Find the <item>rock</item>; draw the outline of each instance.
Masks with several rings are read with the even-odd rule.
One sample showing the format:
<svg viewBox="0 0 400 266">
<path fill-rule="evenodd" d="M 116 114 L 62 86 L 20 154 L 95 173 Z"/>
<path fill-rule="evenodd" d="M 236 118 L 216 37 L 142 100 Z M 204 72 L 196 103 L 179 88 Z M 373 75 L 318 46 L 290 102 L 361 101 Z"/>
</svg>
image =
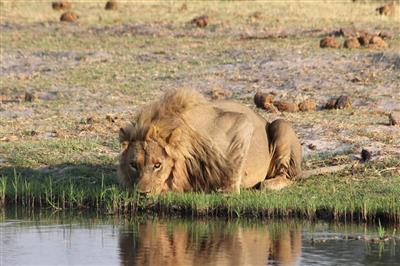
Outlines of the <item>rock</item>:
<svg viewBox="0 0 400 266">
<path fill-rule="evenodd" d="M 189 9 L 188 8 L 187 3 L 183 3 L 179 9 L 177 10 L 181 11 L 185 11 Z"/>
<path fill-rule="evenodd" d="M 72 7 L 71 3 L 70 3 L 67 1 L 62 1 L 58 2 L 52 2 L 52 8 L 55 10 L 66 10 L 71 8 Z"/>
<path fill-rule="evenodd" d="M 259 108 L 265 109 L 267 108 L 271 109 L 272 108 L 268 105 L 272 105 L 273 100 L 274 96 L 272 94 L 260 92 L 257 92 L 254 97 L 254 101 L 255 105 Z"/>
<path fill-rule="evenodd" d="M 392 126 L 398 125 L 396 126 L 400 125 L 400 112 L 391 112 L 389 115 L 389 125 L 394 125 Z"/>
<path fill-rule="evenodd" d="M 339 31 L 335 31 L 334 34 L 335 36 L 340 37 L 340 36 L 348 38 L 348 37 L 352 37 L 353 35 L 353 31 L 349 29 L 344 28 L 340 28 Z"/>
<path fill-rule="evenodd" d="M 202 28 L 206 27 L 209 23 L 209 17 L 206 15 L 201 15 L 203 16 L 195 17 L 195 18 L 191 20 L 191 24 L 193 24 L 197 26 L 198 27 Z"/>
<path fill-rule="evenodd" d="M 249 17 L 255 19 L 262 19 L 263 17 L 263 13 L 259 11 L 257 11 L 251 14 L 250 15 Z"/>
<path fill-rule="evenodd" d="M 320 40 L 320 48 L 340 48 L 340 44 L 332 37 L 328 36 L 329 37 L 326 37 Z"/>
<path fill-rule="evenodd" d="M 221 88 L 219 87 L 214 87 L 210 92 L 210 96 L 213 100 L 217 100 L 226 99 L 228 97 L 232 96 L 232 92 Z"/>
<path fill-rule="evenodd" d="M 353 37 L 351 37 L 345 40 L 343 45 L 345 48 L 352 49 L 360 48 L 360 44 L 357 38 Z"/>
<path fill-rule="evenodd" d="M 361 154 L 361 160 L 362 162 L 366 162 L 370 160 L 372 156 L 370 152 L 368 150 L 364 149 L 362 149 Z"/>
<path fill-rule="evenodd" d="M 347 109 L 352 107 L 352 102 L 350 97 L 348 96 L 343 95 L 337 98 L 331 98 L 327 103 L 326 102 L 325 109 Z"/>
<path fill-rule="evenodd" d="M 116 10 L 118 9 L 118 5 L 117 1 L 113 0 L 111 0 L 107 2 L 105 6 L 105 10 Z"/>
<path fill-rule="evenodd" d="M 71 11 L 66 11 L 68 12 L 63 13 L 60 18 L 60 21 L 65 22 L 74 22 L 80 17 L 77 14 Z"/>
<path fill-rule="evenodd" d="M 300 111 L 307 112 L 314 112 L 316 109 L 316 104 L 315 100 L 311 99 L 306 99 L 298 105 Z"/>
<path fill-rule="evenodd" d="M 377 12 L 381 15 L 387 15 L 385 16 L 394 15 L 395 11 L 395 7 L 394 2 L 390 2 L 392 3 L 376 8 L 376 12 Z"/>
<path fill-rule="evenodd" d="M 383 39 L 392 39 L 393 37 L 393 35 L 387 32 L 379 32 L 377 36 L 381 37 Z"/>
<path fill-rule="evenodd" d="M 273 103 L 278 110 L 282 112 L 297 112 L 299 109 L 298 105 L 294 103 L 288 102 L 278 101 L 274 101 Z"/>
<path fill-rule="evenodd" d="M 335 108 L 338 109 L 347 109 L 352 107 L 352 102 L 350 97 L 349 96 L 341 95 L 337 100 L 335 104 Z"/>
<path fill-rule="evenodd" d="M 315 145 L 311 143 L 312 144 L 308 144 L 307 147 L 311 150 L 315 150 L 316 149 L 316 145 Z"/>
<path fill-rule="evenodd" d="M 114 116 L 110 114 L 107 114 L 106 116 L 106 120 L 112 123 L 113 123 L 119 118 L 116 116 Z"/>
<path fill-rule="evenodd" d="M 24 99 L 25 102 L 30 102 L 34 101 L 36 97 L 33 93 L 29 92 L 25 92 Z"/>
<path fill-rule="evenodd" d="M 388 44 L 380 37 L 378 36 L 374 36 L 370 39 L 368 47 L 373 48 L 388 48 Z"/>
<path fill-rule="evenodd" d="M 372 36 L 367 33 L 363 34 L 361 34 L 358 38 L 358 40 L 360 44 L 360 45 L 364 46 L 368 46 L 372 37 Z"/>
<path fill-rule="evenodd" d="M 325 106 L 325 109 L 334 109 L 336 104 L 336 100 L 337 100 L 336 98 L 332 98 L 329 100 L 328 101 Z"/>
</svg>

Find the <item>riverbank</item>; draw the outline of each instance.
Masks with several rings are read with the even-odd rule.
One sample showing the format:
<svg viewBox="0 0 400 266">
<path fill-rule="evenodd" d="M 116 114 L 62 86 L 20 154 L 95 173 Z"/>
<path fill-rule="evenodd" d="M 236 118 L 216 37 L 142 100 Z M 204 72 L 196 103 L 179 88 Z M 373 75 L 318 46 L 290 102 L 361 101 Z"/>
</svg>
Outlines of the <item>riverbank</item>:
<svg viewBox="0 0 400 266">
<path fill-rule="evenodd" d="M 143 197 L 134 191 L 130 193 L 115 182 L 115 176 L 109 176 L 104 172 L 101 178 L 75 178 L 68 174 L 78 171 L 71 166 L 63 174 L 57 173 L 36 174 L 36 178 L 26 178 L 18 172 L 10 169 L 7 175 L 4 171 L 0 180 L 0 200 L 5 208 L 16 205 L 26 208 L 48 208 L 60 211 L 74 209 L 89 209 L 110 214 L 125 214 L 134 215 L 142 213 L 150 213 L 154 215 L 191 216 L 203 216 L 214 217 L 225 216 L 230 218 L 245 217 L 274 218 L 296 218 L 376 222 L 378 219 L 396 223 L 400 223 L 400 188 L 399 161 L 394 160 L 377 163 L 361 164 L 338 173 L 322 176 L 313 176 L 279 192 L 273 191 L 242 191 L 240 195 L 224 195 L 216 193 L 170 193 L 156 197 Z"/>
</svg>

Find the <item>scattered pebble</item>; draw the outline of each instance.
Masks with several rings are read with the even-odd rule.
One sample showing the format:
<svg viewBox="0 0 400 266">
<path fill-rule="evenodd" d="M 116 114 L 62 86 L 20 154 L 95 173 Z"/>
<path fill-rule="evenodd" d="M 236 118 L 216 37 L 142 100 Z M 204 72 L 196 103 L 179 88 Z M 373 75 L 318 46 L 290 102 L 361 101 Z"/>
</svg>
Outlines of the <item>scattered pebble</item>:
<svg viewBox="0 0 400 266">
<path fill-rule="evenodd" d="M 29 92 L 25 92 L 24 99 L 25 102 L 30 102 L 34 101 L 36 97 L 33 93 Z"/>
<path fill-rule="evenodd" d="M 106 116 L 106 120 L 112 123 L 114 123 L 118 118 L 119 117 L 115 116 L 109 114 L 107 115 Z"/>
<path fill-rule="evenodd" d="M 343 95 L 337 98 L 332 98 L 329 100 L 328 101 L 325 106 L 325 109 L 347 109 L 352 107 L 352 101 L 350 97 L 345 95 Z"/>
<path fill-rule="evenodd" d="M 389 125 L 394 125 L 392 126 L 399 125 L 400 125 L 400 112 L 393 112 L 389 114 Z"/>
<path fill-rule="evenodd" d="M 179 11 L 184 11 L 188 10 L 188 8 L 187 3 L 183 3 L 179 9 Z"/>
<path fill-rule="evenodd" d="M 361 160 L 362 162 L 366 162 L 370 160 L 371 160 L 372 155 L 371 154 L 368 150 L 364 149 L 362 149 L 361 154 Z"/>
<path fill-rule="evenodd" d="M 344 42 L 343 47 L 350 49 L 353 49 L 360 48 L 360 44 L 357 38 L 353 37 L 351 37 L 347 39 Z"/>
<path fill-rule="evenodd" d="M 311 150 L 315 150 L 316 149 L 316 145 L 315 145 L 311 143 L 312 144 L 308 144 L 307 147 Z"/>
<path fill-rule="evenodd" d="M 311 99 L 306 99 L 298 105 L 300 111 L 307 112 L 311 112 L 316 111 L 316 104 L 315 100 Z"/>
<path fill-rule="evenodd" d="M 52 8 L 55 10 L 66 10 L 71 8 L 72 7 L 71 3 L 70 3 L 67 1 L 63 1 L 59 2 L 52 2 Z"/>
<path fill-rule="evenodd" d="M 74 22 L 80 17 L 77 14 L 71 11 L 66 11 L 68 12 L 63 13 L 60 18 L 60 21 L 65 22 Z"/>
<path fill-rule="evenodd" d="M 376 10 L 380 15 L 384 15 L 388 16 L 390 15 L 394 15 L 395 11 L 395 7 L 394 2 L 392 2 L 388 4 L 380 7 L 376 8 Z"/>
<path fill-rule="evenodd" d="M 223 89 L 219 87 L 214 87 L 210 92 L 210 97 L 214 100 L 220 100 L 225 99 L 231 96 L 232 96 L 232 92 L 228 90 Z"/>
<path fill-rule="evenodd" d="M 105 6 L 105 10 L 114 10 L 118 9 L 118 5 L 117 1 L 113 0 L 111 0 L 107 2 Z"/>
<path fill-rule="evenodd" d="M 377 36 L 373 36 L 372 38 L 371 36 L 368 47 L 373 48 L 388 48 L 388 45 L 381 37 Z"/>
<path fill-rule="evenodd" d="M 196 17 L 195 18 L 191 20 L 191 24 L 193 24 L 200 28 L 202 28 L 206 27 L 209 23 L 209 17 L 207 15 L 204 15 Z"/>
<path fill-rule="evenodd" d="M 255 19 L 262 19 L 263 17 L 263 13 L 259 11 L 257 11 L 251 14 L 250 15 L 249 17 Z"/>
<path fill-rule="evenodd" d="M 278 110 L 282 112 L 295 112 L 299 111 L 299 108 L 297 104 L 291 102 L 275 101 L 273 103 Z"/>
<path fill-rule="evenodd" d="M 320 48 L 340 48 L 340 44 L 335 40 L 335 38 L 329 36 L 320 40 Z"/>
<path fill-rule="evenodd" d="M 347 109 L 352 107 L 352 102 L 350 97 L 349 96 L 341 95 L 337 100 L 335 106 L 336 109 Z"/>
<path fill-rule="evenodd" d="M 267 106 L 272 105 L 273 100 L 274 96 L 272 94 L 268 93 L 264 93 L 259 91 L 259 92 L 256 93 L 254 97 L 254 101 L 255 105 L 259 108 L 266 109 Z"/>
</svg>

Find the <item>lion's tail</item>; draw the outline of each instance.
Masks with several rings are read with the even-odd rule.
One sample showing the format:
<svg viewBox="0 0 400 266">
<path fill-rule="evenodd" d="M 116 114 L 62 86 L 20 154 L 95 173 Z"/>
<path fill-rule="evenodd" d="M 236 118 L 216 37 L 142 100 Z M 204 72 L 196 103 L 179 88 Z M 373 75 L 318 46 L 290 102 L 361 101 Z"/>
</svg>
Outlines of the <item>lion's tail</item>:
<svg viewBox="0 0 400 266">
<path fill-rule="evenodd" d="M 311 176 L 326 174 L 338 172 L 350 167 L 351 167 L 355 164 L 343 164 L 341 165 L 337 165 L 333 166 L 323 167 L 316 169 L 314 169 L 303 171 L 300 177 L 301 179 L 305 179 Z"/>
</svg>

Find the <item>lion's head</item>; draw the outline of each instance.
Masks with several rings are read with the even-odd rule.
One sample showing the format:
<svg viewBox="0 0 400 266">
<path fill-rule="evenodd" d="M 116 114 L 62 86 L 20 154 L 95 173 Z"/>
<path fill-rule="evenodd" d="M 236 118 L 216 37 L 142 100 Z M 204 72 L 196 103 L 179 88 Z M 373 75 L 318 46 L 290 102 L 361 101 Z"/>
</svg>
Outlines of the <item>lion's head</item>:
<svg viewBox="0 0 400 266">
<path fill-rule="evenodd" d="M 231 166 L 224 155 L 220 153 L 215 149 L 209 149 L 212 145 L 210 139 L 202 136 L 190 127 L 184 117 L 184 113 L 192 107 L 207 102 L 199 93 L 189 90 L 176 90 L 166 94 L 161 100 L 147 106 L 141 110 L 133 123 L 124 128 L 120 129 L 119 136 L 122 147 L 118 172 L 122 183 L 129 188 L 136 186 L 140 192 L 155 194 L 159 194 L 166 191 L 206 191 L 217 190 L 231 173 Z"/>
<path fill-rule="evenodd" d="M 180 137 L 180 130 L 176 129 L 165 139 L 160 135 L 156 126 L 151 126 L 148 130 L 143 140 L 137 139 L 131 139 L 137 129 L 132 125 L 120 130 L 120 140 L 123 147 L 123 151 L 120 158 L 119 174 L 125 184 L 129 187 L 135 185 L 140 192 L 154 194 L 159 194 L 171 190 L 173 183 L 173 177 L 172 173 L 177 159 L 174 151 L 177 143 Z"/>
</svg>

